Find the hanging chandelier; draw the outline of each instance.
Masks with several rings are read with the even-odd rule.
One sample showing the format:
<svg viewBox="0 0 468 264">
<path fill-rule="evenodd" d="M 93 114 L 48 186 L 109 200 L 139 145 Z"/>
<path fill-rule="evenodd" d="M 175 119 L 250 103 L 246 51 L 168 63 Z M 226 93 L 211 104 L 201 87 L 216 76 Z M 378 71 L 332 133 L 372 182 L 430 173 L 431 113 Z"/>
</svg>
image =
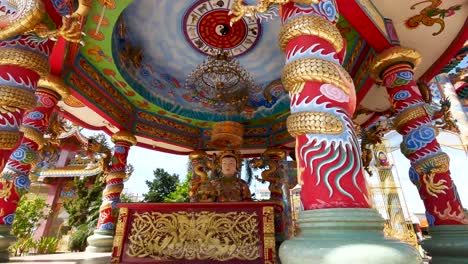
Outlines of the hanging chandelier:
<svg viewBox="0 0 468 264">
<path fill-rule="evenodd" d="M 240 112 L 247 103 L 249 96 L 249 91 L 255 88 L 254 81 L 248 72 L 242 67 L 238 61 L 228 55 L 228 52 L 220 50 L 216 55 L 210 56 L 192 72 L 188 76 L 184 87 L 189 91 L 193 99 L 203 104 L 215 109 L 221 109 L 227 112 Z"/>
</svg>

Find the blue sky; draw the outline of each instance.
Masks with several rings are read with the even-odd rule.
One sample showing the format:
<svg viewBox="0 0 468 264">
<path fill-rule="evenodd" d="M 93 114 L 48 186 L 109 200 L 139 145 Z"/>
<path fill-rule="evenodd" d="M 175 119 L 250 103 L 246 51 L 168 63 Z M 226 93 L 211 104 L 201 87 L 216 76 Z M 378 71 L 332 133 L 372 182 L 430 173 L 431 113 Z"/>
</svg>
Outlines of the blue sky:
<svg viewBox="0 0 468 264">
<path fill-rule="evenodd" d="M 135 169 L 134 173 L 125 184 L 126 192 L 142 194 L 147 192 L 148 190 L 145 180 L 151 180 L 153 177 L 153 171 L 157 168 L 161 168 L 170 173 L 178 174 L 182 181 L 185 177 L 187 172 L 187 167 L 188 157 L 184 156 L 169 154 L 143 148 L 134 146 L 130 148 L 128 162 L 134 165 Z M 400 180 L 406 202 L 411 213 L 424 213 L 424 205 L 420 199 L 415 187 L 410 181 L 408 176 L 409 162 L 398 150 L 391 152 L 391 158 L 393 158 L 395 164 L 398 164 L 396 172 Z M 464 207 L 468 209 L 468 182 L 466 176 L 466 172 L 468 157 L 465 151 L 443 146 L 443 150 L 450 156 L 452 178 L 456 184 Z M 250 188 L 253 193 L 257 188 L 264 188 L 267 186 L 255 181 Z M 99 132 L 84 129 L 82 134 L 89 136 Z M 401 136 L 395 134 L 393 146 L 401 142 Z"/>
</svg>

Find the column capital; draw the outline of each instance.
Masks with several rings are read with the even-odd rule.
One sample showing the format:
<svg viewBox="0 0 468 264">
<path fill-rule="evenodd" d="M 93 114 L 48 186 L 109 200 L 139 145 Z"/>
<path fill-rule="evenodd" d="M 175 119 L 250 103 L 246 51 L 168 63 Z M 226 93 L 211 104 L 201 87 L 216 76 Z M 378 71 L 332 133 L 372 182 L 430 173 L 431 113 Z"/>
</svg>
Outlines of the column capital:
<svg viewBox="0 0 468 264">
<path fill-rule="evenodd" d="M 192 151 L 189 155 L 189 159 L 192 161 L 193 160 L 202 159 L 206 157 L 207 157 L 207 153 L 205 151 L 201 150 L 194 150 L 196 151 Z"/>
<path fill-rule="evenodd" d="M 129 131 L 123 130 L 124 131 L 120 131 L 112 135 L 111 139 L 113 143 L 122 142 L 126 142 L 131 144 L 132 146 L 137 144 L 137 140 L 133 133 Z"/>
<path fill-rule="evenodd" d="M 279 148 L 275 147 L 268 147 L 263 153 L 263 155 L 265 155 L 269 157 L 274 159 L 281 160 L 285 159 L 286 155 L 285 151 Z"/>
<path fill-rule="evenodd" d="M 50 74 L 47 75 L 43 76 L 39 79 L 38 84 L 38 89 L 42 88 L 44 89 L 53 91 L 60 95 L 61 98 L 63 99 L 67 98 L 70 94 L 70 89 L 68 85 L 67 86 L 61 77 Z"/>
<path fill-rule="evenodd" d="M 378 81 L 382 81 L 382 73 L 386 70 L 391 66 L 399 64 L 409 64 L 413 69 L 417 67 L 421 61 L 421 54 L 414 49 L 396 46 L 385 50 L 378 55 L 373 64 L 371 68 L 371 76 L 374 80 Z"/>
</svg>

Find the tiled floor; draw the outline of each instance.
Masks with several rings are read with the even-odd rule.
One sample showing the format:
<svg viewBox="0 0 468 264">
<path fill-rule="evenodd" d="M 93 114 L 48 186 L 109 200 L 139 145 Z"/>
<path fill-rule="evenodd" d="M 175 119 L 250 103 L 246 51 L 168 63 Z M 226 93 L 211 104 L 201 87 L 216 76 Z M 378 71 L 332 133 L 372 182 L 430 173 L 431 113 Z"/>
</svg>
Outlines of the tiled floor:
<svg viewBox="0 0 468 264">
<path fill-rule="evenodd" d="M 19 257 L 15 257 L 11 258 L 9 263 L 35 263 L 39 264 L 43 263 L 66 264 L 73 264 L 77 263 L 82 264 L 100 264 L 109 263 L 110 259 L 110 253 L 91 253 L 82 252 L 78 253 L 62 253 L 46 255 L 38 255 Z"/>
</svg>

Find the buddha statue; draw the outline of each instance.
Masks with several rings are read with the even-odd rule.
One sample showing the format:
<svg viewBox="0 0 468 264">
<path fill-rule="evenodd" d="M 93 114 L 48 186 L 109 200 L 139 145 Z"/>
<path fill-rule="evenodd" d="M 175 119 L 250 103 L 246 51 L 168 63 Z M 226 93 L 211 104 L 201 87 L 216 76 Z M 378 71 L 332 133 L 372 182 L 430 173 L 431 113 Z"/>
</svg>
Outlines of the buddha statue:
<svg viewBox="0 0 468 264">
<path fill-rule="evenodd" d="M 239 177 L 239 171 L 241 163 L 240 154 L 234 151 L 225 151 L 219 156 L 219 161 L 221 169 L 221 177 L 212 181 L 207 180 L 203 181 L 200 185 L 195 196 L 196 197 L 195 201 L 200 202 L 233 202 L 252 201 L 251 195 L 248 184 Z"/>
</svg>

